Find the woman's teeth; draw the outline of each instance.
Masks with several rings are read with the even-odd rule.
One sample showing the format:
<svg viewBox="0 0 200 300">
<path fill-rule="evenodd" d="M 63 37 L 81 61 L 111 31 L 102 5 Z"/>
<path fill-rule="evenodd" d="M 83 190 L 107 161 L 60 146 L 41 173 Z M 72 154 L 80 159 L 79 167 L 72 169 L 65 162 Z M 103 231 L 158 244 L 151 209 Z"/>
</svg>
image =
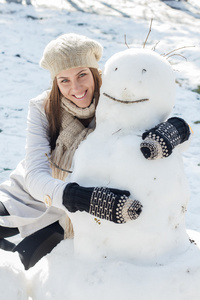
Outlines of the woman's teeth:
<svg viewBox="0 0 200 300">
<path fill-rule="evenodd" d="M 87 91 L 85 92 L 81 95 L 74 95 L 75 98 L 79 99 L 83 98 L 86 94 Z"/>
</svg>

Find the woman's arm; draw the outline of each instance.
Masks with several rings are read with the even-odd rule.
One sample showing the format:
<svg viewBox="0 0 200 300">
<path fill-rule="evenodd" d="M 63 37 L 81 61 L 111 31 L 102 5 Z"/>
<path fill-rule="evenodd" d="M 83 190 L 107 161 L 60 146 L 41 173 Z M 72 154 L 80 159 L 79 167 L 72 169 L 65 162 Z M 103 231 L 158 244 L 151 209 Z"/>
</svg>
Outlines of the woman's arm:
<svg viewBox="0 0 200 300">
<path fill-rule="evenodd" d="M 27 136 L 26 147 L 25 170 L 25 181 L 26 187 L 28 191 L 34 198 L 38 200 L 57 207 L 59 208 L 63 208 L 62 201 L 63 191 L 66 185 L 66 183 L 60 180 L 52 178 L 51 169 L 47 158 L 45 154 L 50 154 L 50 149 L 48 131 L 48 122 L 44 111 L 43 104 L 47 94 L 42 94 L 42 95 L 30 101 L 27 122 Z"/>
</svg>

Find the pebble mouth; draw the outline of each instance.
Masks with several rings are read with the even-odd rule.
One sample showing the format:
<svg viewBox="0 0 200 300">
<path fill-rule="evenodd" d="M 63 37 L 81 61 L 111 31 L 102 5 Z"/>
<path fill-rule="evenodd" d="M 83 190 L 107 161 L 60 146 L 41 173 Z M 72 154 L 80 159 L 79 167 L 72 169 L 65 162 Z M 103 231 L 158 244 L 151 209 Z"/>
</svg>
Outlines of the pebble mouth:
<svg viewBox="0 0 200 300">
<path fill-rule="evenodd" d="M 103 95 L 117 102 L 119 102 L 125 104 L 140 103 L 140 102 L 149 101 L 149 99 L 148 98 L 136 100 L 131 101 L 121 100 L 115 98 L 105 93 L 103 93 Z"/>
</svg>

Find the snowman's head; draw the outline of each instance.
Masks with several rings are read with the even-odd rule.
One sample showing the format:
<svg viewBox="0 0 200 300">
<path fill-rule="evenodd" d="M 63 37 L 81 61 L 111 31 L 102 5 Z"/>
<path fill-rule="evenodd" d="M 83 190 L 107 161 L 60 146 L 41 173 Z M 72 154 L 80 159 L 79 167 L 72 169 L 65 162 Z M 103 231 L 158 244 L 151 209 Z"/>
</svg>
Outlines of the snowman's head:
<svg viewBox="0 0 200 300">
<path fill-rule="evenodd" d="M 173 108 L 175 100 L 175 79 L 173 70 L 169 62 L 163 57 L 151 50 L 143 49 L 128 49 L 112 56 L 106 63 L 104 69 L 102 78 L 103 82 L 101 89 L 101 95 L 97 111 L 97 123 L 108 119 L 113 122 L 119 123 L 120 126 L 131 126 L 143 128 L 147 128 L 165 120 L 171 112 Z"/>
</svg>

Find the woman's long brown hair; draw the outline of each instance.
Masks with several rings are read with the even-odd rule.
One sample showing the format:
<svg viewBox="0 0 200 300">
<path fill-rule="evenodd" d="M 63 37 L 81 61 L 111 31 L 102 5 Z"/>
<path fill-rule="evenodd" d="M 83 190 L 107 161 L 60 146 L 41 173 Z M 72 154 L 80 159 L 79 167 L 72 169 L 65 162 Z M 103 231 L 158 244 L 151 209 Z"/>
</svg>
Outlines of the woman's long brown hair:
<svg viewBox="0 0 200 300">
<path fill-rule="evenodd" d="M 49 125 L 49 131 L 50 143 L 51 151 L 55 149 L 57 137 L 58 137 L 60 131 L 61 121 L 61 109 L 60 104 L 61 94 L 57 84 L 57 80 L 56 77 L 53 81 L 52 87 L 49 95 L 45 101 L 44 106 L 45 111 Z M 97 69 L 93 68 L 89 68 L 92 73 L 94 81 L 94 95 L 96 106 L 99 100 L 101 83 L 102 83 L 100 72 Z"/>
</svg>

